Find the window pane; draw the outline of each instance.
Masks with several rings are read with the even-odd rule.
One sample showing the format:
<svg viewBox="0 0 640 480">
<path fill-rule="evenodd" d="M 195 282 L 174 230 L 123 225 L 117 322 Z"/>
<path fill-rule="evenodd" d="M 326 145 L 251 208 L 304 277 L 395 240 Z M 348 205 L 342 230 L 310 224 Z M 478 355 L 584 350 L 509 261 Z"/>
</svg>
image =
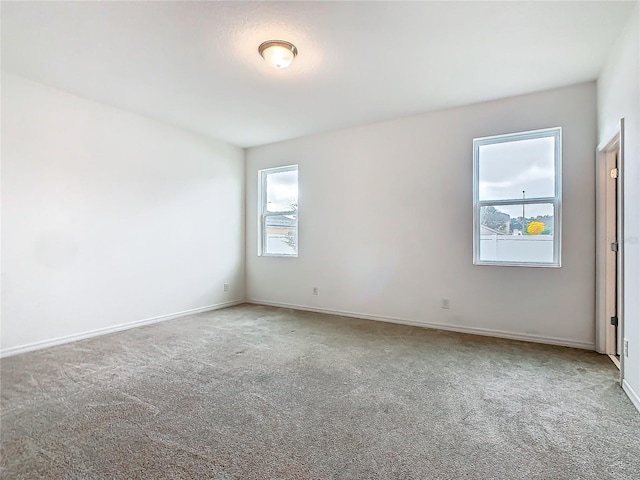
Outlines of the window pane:
<svg viewBox="0 0 640 480">
<path fill-rule="evenodd" d="M 276 254 L 293 255 L 297 254 L 297 215 L 270 215 L 265 218 L 265 253 L 270 254 Z"/>
<path fill-rule="evenodd" d="M 555 197 L 555 137 L 549 137 L 538 138 L 497 143 L 479 146 L 478 172 L 479 186 L 479 200 L 493 200 L 516 199 L 522 198 L 524 190 L 526 198 Z"/>
<path fill-rule="evenodd" d="M 480 230 L 479 261 L 489 261 L 518 263 L 552 263 L 554 259 L 554 208 L 553 204 L 542 204 L 498 206 L 484 206 L 480 208 Z M 524 210 L 524 229 L 523 226 L 523 208 Z"/>
<path fill-rule="evenodd" d="M 271 212 L 280 212 L 297 210 L 298 200 L 298 174 L 297 169 L 282 172 L 268 173 L 266 180 L 266 194 L 267 200 L 266 211 Z"/>
</svg>

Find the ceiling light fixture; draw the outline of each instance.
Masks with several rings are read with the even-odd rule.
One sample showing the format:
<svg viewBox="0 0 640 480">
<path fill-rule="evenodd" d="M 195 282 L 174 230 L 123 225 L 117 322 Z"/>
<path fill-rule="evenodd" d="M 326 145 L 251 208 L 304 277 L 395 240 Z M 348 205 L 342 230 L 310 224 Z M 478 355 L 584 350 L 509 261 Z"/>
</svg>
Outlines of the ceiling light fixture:
<svg viewBox="0 0 640 480">
<path fill-rule="evenodd" d="M 265 61 L 275 68 L 280 69 L 287 68 L 292 63 L 298 52 L 297 48 L 292 44 L 286 41 L 280 40 L 270 40 L 264 42 L 259 46 L 258 51 Z"/>
</svg>

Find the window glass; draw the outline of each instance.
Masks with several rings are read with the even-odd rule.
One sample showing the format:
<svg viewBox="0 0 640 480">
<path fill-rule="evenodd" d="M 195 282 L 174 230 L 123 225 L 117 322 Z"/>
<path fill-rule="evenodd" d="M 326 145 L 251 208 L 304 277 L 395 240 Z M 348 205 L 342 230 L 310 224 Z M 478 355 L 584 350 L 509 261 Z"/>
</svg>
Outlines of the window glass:
<svg viewBox="0 0 640 480">
<path fill-rule="evenodd" d="M 259 194 L 261 199 L 259 217 L 260 230 L 258 251 L 259 255 L 272 256 L 297 256 L 298 252 L 298 167 L 294 166 L 281 167 L 259 171 Z"/>
<path fill-rule="evenodd" d="M 522 205 L 501 205 L 493 206 L 489 205 L 480 207 L 480 232 L 479 257 L 480 261 L 509 262 L 554 263 L 554 239 L 553 235 L 555 220 L 553 204 L 524 204 Z"/>
<path fill-rule="evenodd" d="M 268 216 L 265 220 L 265 253 L 276 255 L 286 255 L 297 254 L 297 215 L 279 215 L 275 216 Z"/>
<path fill-rule="evenodd" d="M 266 207 L 268 212 L 276 212 L 291 211 L 295 205 L 297 208 L 298 188 L 298 174 L 297 170 L 279 171 L 270 174 L 267 170 L 266 181 Z"/>
<path fill-rule="evenodd" d="M 519 140 L 483 145 L 479 146 L 479 155 L 481 160 L 479 164 L 479 200 L 497 200 L 521 198 L 524 192 L 526 198 L 534 198 L 551 197 L 555 195 L 555 163 L 554 158 L 555 142 L 553 137 L 545 137 L 525 140 Z"/>
<path fill-rule="evenodd" d="M 474 264 L 560 267 L 561 154 L 561 128 L 553 128 L 542 130 L 474 139 Z"/>
</svg>

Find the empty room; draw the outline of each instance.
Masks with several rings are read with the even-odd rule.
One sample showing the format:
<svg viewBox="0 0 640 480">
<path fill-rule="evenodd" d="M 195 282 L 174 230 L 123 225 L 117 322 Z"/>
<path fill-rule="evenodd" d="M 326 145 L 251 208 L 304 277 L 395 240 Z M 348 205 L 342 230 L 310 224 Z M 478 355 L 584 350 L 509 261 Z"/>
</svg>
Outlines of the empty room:
<svg viewBox="0 0 640 480">
<path fill-rule="evenodd" d="M 0 477 L 10 479 L 499 479 L 591 480 L 640 478 L 640 1 L 362 1 L 358 2 L 74 1 L 1 1 L 1 134 Z"/>
</svg>

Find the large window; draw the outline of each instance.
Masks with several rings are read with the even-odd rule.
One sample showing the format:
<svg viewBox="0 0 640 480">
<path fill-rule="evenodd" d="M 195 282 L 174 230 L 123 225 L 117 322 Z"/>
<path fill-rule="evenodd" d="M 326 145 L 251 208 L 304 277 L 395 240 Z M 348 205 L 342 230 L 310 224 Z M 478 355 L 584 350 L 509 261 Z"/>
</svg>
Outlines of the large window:
<svg viewBox="0 0 640 480">
<path fill-rule="evenodd" d="M 561 127 L 540 130 L 474 139 L 474 264 L 481 265 L 543 266 L 560 267 L 561 211 Z"/>
<path fill-rule="evenodd" d="M 259 196 L 260 200 L 259 225 L 260 234 L 259 247 L 259 255 L 270 256 L 298 256 L 298 169 L 297 165 L 267 169 L 259 171 Z"/>
</svg>

